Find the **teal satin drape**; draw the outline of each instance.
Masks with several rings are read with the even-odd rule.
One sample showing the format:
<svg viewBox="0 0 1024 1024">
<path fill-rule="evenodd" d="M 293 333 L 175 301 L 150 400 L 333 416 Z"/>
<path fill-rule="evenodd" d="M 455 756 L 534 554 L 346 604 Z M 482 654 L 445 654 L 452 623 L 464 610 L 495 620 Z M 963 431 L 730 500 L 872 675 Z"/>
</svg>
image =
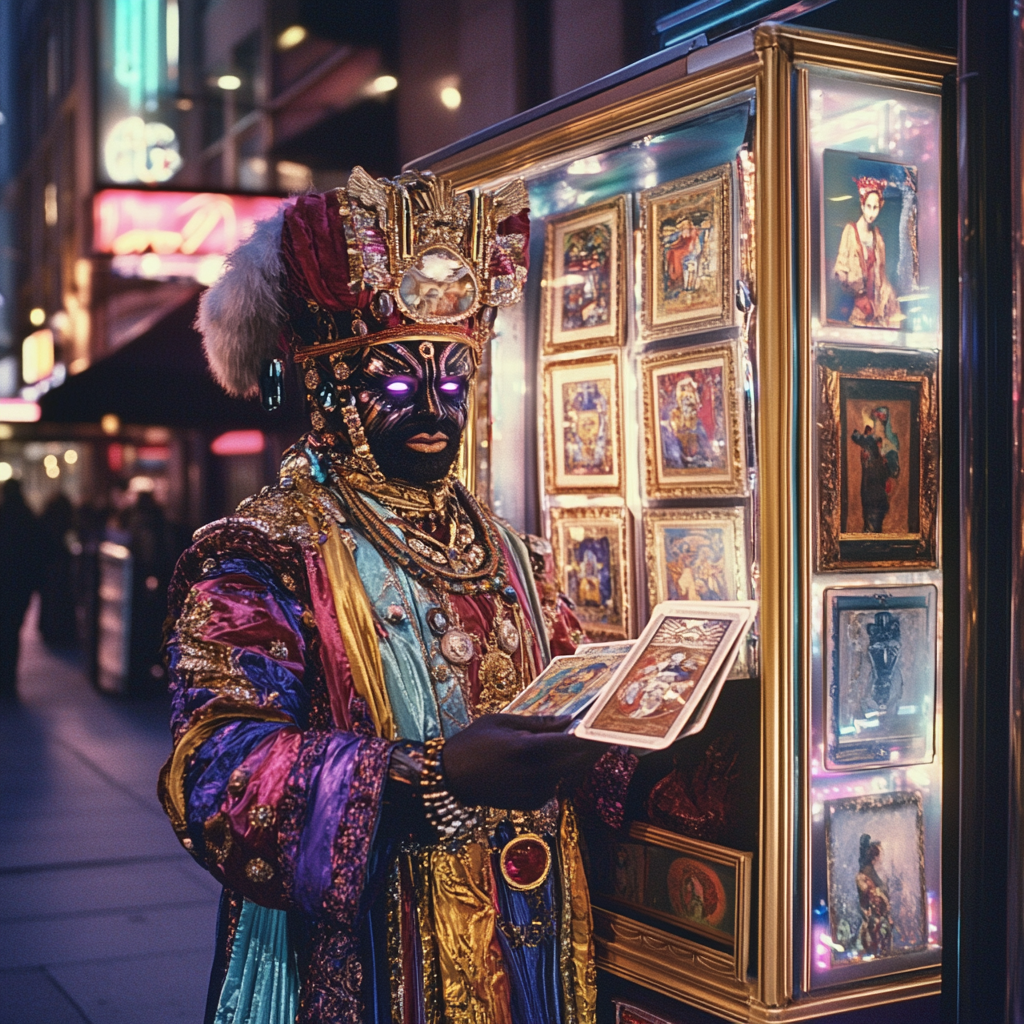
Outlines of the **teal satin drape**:
<svg viewBox="0 0 1024 1024">
<path fill-rule="evenodd" d="M 298 972 L 289 942 L 286 911 L 266 908 L 245 900 L 241 912 L 227 973 L 221 993 L 214 1024 L 294 1024 L 298 1008 Z"/>
</svg>

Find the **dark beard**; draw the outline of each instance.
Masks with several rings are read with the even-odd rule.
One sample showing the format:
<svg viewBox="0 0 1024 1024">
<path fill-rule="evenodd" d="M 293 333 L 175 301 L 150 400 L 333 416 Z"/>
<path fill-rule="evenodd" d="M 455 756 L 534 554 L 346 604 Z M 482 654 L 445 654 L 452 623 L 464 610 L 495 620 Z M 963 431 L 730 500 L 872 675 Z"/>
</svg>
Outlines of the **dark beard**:
<svg viewBox="0 0 1024 1024">
<path fill-rule="evenodd" d="M 419 485 L 435 482 L 444 478 L 457 457 L 462 436 L 462 429 L 452 420 L 420 415 L 400 424 L 392 431 L 368 439 L 369 446 L 383 474 L 389 479 L 397 479 Z M 441 451 L 433 453 L 416 452 L 406 447 L 406 441 L 420 433 L 433 434 L 439 432 L 448 436 L 448 443 Z"/>
</svg>

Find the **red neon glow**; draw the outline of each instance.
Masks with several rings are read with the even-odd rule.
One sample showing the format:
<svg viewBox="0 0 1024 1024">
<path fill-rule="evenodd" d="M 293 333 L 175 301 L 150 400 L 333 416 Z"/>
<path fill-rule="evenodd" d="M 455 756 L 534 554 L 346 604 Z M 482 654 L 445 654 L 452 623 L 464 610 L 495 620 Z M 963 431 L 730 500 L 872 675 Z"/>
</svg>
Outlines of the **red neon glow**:
<svg viewBox="0 0 1024 1024">
<path fill-rule="evenodd" d="M 93 202 L 94 228 L 93 244 L 95 252 L 123 255 L 151 252 L 161 255 L 223 255 L 230 252 L 251 233 L 256 222 L 271 217 L 283 201 L 275 197 L 229 195 L 212 193 L 171 192 L 119 189 L 107 189 L 95 194 Z"/>
<path fill-rule="evenodd" d="M 110 444 L 107 449 L 107 463 L 110 470 L 115 473 L 119 473 L 123 469 L 124 463 L 124 449 L 121 444 L 116 442 Z"/>
<path fill-rule="evenodd" d="M 258 454 L 264 451 L 265 445 L 265 438 L 262 432 L 258 430 L 238 430 L 225 432 L 212 441 L 210 449 L 213 454 L 225 456 L 236 455 Z"/>
<path fill-rule="evenodd" d="M 41 414 L 41 408 L 39 403 L 18 398 L 0 398 L 0 422 L 7 422 L 30 423 L 39 421 Z"/>
</svg>

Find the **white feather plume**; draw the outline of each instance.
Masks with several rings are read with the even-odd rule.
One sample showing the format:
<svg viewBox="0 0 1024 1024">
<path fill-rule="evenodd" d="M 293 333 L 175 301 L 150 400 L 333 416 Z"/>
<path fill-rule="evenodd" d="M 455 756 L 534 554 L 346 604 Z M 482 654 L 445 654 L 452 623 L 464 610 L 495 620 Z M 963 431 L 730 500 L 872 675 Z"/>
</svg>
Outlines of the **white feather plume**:
<svg viewBox="0 0 1024 1024">
<path fill-rule="evenodd" d="M 280 249 L 284 210 L 283 206 L 273 217 L 257 223 L 251 236 L 237 247 L 228 258 L 225 273 L 201 296 L 196 326 L 203 336 L 206 357 L 216 380 L 229 394 L 240 397 L 252 397 L 258 393 L 260 373 L 265 362 L 279 356 L 278 338 L 286 316 L 280 300 L 282 264 Z"/>
</svg>

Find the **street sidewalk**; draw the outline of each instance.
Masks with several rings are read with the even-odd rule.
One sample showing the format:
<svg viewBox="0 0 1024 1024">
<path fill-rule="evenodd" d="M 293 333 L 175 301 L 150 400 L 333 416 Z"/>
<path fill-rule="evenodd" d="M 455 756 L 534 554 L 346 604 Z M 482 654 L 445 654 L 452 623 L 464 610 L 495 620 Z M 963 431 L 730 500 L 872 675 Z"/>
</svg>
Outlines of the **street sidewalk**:
<svg viewBox="0 0 1024 1024">
<path fill-rule="evenodd" d="M 0 706 L 0 1024 L 200 1024 L 213 950 L 218 885 L 189 858 L 177 841 L 155 795 L 158 770 L 170 751 L 167 699 L 125 703 L 95 693 L 79 666 L 46 652 L 35 628 L 35 603 L 23 630 L 19 707 Z"/>
</svg>

